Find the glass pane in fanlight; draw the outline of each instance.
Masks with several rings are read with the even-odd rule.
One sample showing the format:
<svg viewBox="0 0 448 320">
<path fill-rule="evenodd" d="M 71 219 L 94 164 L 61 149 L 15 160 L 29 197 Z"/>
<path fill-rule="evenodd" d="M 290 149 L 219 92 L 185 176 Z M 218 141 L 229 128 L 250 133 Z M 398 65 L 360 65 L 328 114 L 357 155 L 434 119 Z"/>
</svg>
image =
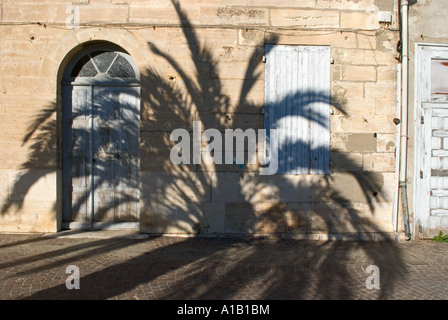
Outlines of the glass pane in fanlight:
<svg viewBox="0 0 448 320">
<path fill-rule="evenodd" d="M 108 73 L 111 77 L 130 78 L 135 78 L 136 76 L 134 71 L 131 65 L 127 59 L 120 55 L 118 55 L 108 72 Z"/>
<path fill-rule="evenodd" d="M 91 54 L 92 58 L 100 73 L 106 73 L 114 59 L 117 54 L 116 52 L 100 51 L 96 51 L 92 53 Z"/>
<path fill-rule="evenodd" d="M 94 77 L 97 73 L 97 72 L 93 64 L 90 60 L 90 58 L 88 55 L 84 55 L 78 62 L 73 69 L 71 75 L 71 77 Z"/>
</svg>

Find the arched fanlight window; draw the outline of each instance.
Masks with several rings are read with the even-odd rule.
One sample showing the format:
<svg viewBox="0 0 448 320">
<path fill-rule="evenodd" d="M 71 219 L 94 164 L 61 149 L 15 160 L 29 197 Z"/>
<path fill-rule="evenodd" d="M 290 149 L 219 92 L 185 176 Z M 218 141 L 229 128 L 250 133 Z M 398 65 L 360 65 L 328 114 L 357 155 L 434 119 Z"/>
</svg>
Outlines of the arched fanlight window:
<svg viewBox="0 0 448 320">
<path fill-rule="evenodd" d="M 116 48 L 107 48 L 99 46 L 89 48 L 91 50 L 86 50 L 73 59 L 71 64 L 66 70 L 64 77 L 64 82 L 79 82 L 92 81 L 96 82 L 107 81 L 133 82 L 139 80 L 139 73 L 132 58 L 126 53 L 121 50 L 116 50 Z"/>
<path fill-rule="evenodd" d="M 133 68 L 127 59 L 123 57 L 123 53 L 119 52 L 100 50 L 87 54 L 80 59 L 71 72 L 71 77 L 94 77 L 100 74 L 105 74 L 111 77 L 126 78 L 136 78 Z"/>
</svg>

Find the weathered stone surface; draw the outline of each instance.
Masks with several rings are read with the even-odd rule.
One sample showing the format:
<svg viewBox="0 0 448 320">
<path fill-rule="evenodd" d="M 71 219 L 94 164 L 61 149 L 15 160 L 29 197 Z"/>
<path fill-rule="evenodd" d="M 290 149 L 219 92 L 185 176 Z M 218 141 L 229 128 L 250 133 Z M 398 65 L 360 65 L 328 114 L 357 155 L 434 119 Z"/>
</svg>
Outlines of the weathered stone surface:
<svg viewBox="0 0 448 320">
<path fill-rule="evenodd" d="M 185 234 L 260 233 L 296 233 L 373 232 L 390 224 L 390 202 L 394 185 L 396 126 L 392 121 L 396 116 L 396 31 L 384 30 L 377 35 L 377 24 L 368 25 L 377 6 L 382 10 L 391 10 L 386 2 L 369 0 L 274 0 L 218 0 L 180 0 L 181 17 L 171 1 L 83 1 L 78 3 L 80 28 L 66 24 L 73 2 L 62 0 L 50 3 L 43 0 L 23 3 L 2 2 L 1 21 L 7 24 L 0 29 L 2 59 L 0 63 L 0 207 L 7 208 L 0 215 L 0 231 L 56 231 L 61 221 L 61 184 L 62 120 L 61 81 L 64 70 L 73 55 L 91 43 L 112 42 L 130 53 L 141 73 L 140 152 L 141 230 L 145 232 Z M 331 114 L 330 119 L 331 172 L 329 176 L 287 175 L 260 176 L 258 164 L 174 165 L 169 158 L 174 143 L 168 139 L 172 130 L 182 128 L 192 132 L 192 121 L 201 121 L 204 129 L 246 128 L 263 129 L 264 115 L 265 65 L 263 61 L 265 44 L 327 46 L 331 48 Z M 388 200 L 364 194 L 352 172 L 374 174 L 384 178 L 382 192 L 389 195 Z M 51 105 L 57 111 L 31 135 L 33 121 Z M 42 131 L 48 134 L 39 144 L 32 146 L 36 140 L 25 138 L 30 134 L 33 139 Z M 338 194 L 348 200 L 342 206 Z M 371 203 L 377 205 L 372 214 Z"/>
</svg>

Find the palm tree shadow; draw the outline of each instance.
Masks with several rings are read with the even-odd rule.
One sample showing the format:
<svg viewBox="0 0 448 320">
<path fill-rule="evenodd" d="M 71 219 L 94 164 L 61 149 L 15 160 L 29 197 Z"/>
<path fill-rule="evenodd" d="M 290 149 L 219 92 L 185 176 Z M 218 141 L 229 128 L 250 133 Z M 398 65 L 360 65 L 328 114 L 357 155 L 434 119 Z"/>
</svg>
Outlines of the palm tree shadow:
<svg viewBox="0 0 448 320">
<path fill-rule="evenodd" d="M 142 98 L 140 143 L 141 157 L 140 178 L 142 206 L 140 222 L 156 233 L 162 234 L 174 230 L 198 235 L 213 234 L 213 230 L 229 233 L 267 233 L 278 237 L 277 243 L 282 243 L 281 237 L 318 233 L 339 234 L 350 234 L 356 241 L 361 234 L 380 234 L 383 230 L 361 211 L 343 194 L 333 189 L 332 174 L 323 175 L 316 180 L 291 180 L 286 176 L 260 177 L 254 169 L 245 165 L 225 170 L 238 177 L 235 186 L 238 190 L 237 201 L 225 205 L 224 218 L 237 217 L 237 223 L 225 221 L 224 227 L 215 227 L 212 223 L 223 224 L 222 215 L 216 223 L 208 218 L 210 192 L 225 196 L 229 191 L 229 185 L 223 174 L 215 174 L 224 167 L 216 165 L 195 164 L 173 165 L 169 157 L 173 142 L 168 137 L 173 128 L 184 127 L 191 131 L 193 120 L 212 125 L 221 132 L 238 124 L 242 124 L 242 129 L 252 128 L 253 123 L 241 121 L 245 114 L 261 114 L 262 106 L 250 102 L 248 96 L 256 81 L 243 81 L 238 101 L 234 104 L 225 91 L 219 73 L 218 62 L 214 60 L 211 49 L 200 43 L 198 35 L 177 1 L 172 2 L 179 16 L 195 70 L 194 74 L 189 73 L 174 57 L 153 44 L 148 44 L 151 51 L 166 62 L 179 74 L 181 85 L 165 77 L 153 67 L 142 71 Z M 314 297 L 350 299 L 355 295 L 343 280 L 353 278 L 343 263 L 348 263 L 352 253 L 361 250 L 369 263 L 380 266 L 389 265 L 399 266 L 387 270 L 380 297 L 388 297 L 405 266 L 400 251 L 391 243 L 387 245 L 393 254 L 383 254 L 375 247 L 364 246 L 356 242 L 341 244 L 337 242 L 312 243 L 290 240 L 287 252 L 279 252 L 269 264 L 262 260 L 267 248 L 257 243 L 236 261 L 232 270 L 217 278 L 204 277 L 199 271 L 185 277 L 186 285 L 177 292 L 163 293 L 156 298 L 163 299 L 192 297 L 200 299 L 219 296 L 215 288 L 225 287 L 227 291 L 221 298 L 230 298 L 254 283 L 259 284 L 264 282 L 265 286 L 260 298 L 266 299 L 283 298 L 300 299 L 309 297 L 303 292 L 283 291 L 290 281 L 305 286 L 312 285 L 329 295 L 315 293 Z M 200 262 L 211 266 L 211 273 L 218 270 L 227 250 L 242 247 L 238 240 L 169 265 L 163 265 L 159 259 L 165 254 L 173 254 L 197 245 L 199 239 L 190 239 L 147 255 L 141 255 L 81 278 L 81 283 L 98 283 L 100 278 L 108 274 L 125 274 L 131 265 L 139 276 L 123 285 L 113 281 L 104 285 L 99 293 L 89 292 L 88 296 L 94 299 L 111 298 L 183 267 Z M 13 198 L 22 200 L 5 202 L 1 213 L 6 213 L 14 205 L 20 208 L 23 204 L 23 197 L 42 175 L 33 170 L 36 162 L 54 158 L 57 121 L 52 119 L 57 109 L 52 105 L 36 117 L 24 138 L 24 143 L 31 142 L 29 159 L 22 166 L 24 173 L 19 177 L 12 190 Z M 376 203 L 387 200 L 379 177 L 373 173 L 359 170 L 347 172 L 359 186 L 370 212 L 374 213 Z M 294 280 L 285 277 L 282 268 L 297 268 L 317 261 L 329 271 L 334 260 L 342 261 L 331 273 L 332 279 L 339 279 L 336 289 L 329 291 L 323 290 L 331 279 L 327 277 L 312 279 L 306 273 L 297 272 Z M 343 104 L 334 97 L 325 96 L 318 92 L 295 92 L 291 98 L 297 103 L 297 111 L 288 115 L 298 117 L 309 116 L 308 105 L 317 102 L 331 101 L 334 107 L 344 114 Z M 261 75 L 256 70 L 261 61 L 260 50 L 254 50 L 245 73 L 245 79 L 257 80 Z M 63 284 L 34 294 L 29 298 L 71 297 Z M 89 133 L 80 128 L 74 136 L 81 138 L 73 144 L 85 148 L 90 143 Z M 78 212 L 88 204 L 87 193 L 72 200 L 72 211 Z M 106 166 L 93 186 L 94 190 L 110 182 Z M 102 218 L 117 204 L 113 200 L 96 212 Z M 285 203 L 284 190 L 296 193 L 298 199 L 294 204 Z M 95 152 L 112 149 L 109 140 L 94 146 Z M 194 294 L 188 293 L 205 280 L 210 283 L 202 292 Z M 326 126 L 324 115 L 310 113 L 320 126 Z M 87 169 L 75 171 L 71 179 L 81 179 L 85 174 Z M 109 136 L 120 136 L 121 128 L 109 129 Z M 296 141 L 294 147 L 298 150 L 308 147 L 303 141 Z M 285 154 L 290 146 L 280 145 L 278 154 Z M 129 141 L 139 141 L 135 133 L 128 132 Z M 265 198 L 262 210 L 257 203 L 261 193 Z M 281 268 L 272 270 L 279 259 L 285 261 Z M 133 202 L 141 199 L 131 195 L 126 201 Z M 296 247 L 304 256 L 293 254 Z M 354 165 L 350 159 L 344 159 L 349 166 Z M 271 185 L 268 181 L 280 181 L 278 185 Z M 241 207 L 245 208 L 243 217 L 239 216 Z M 264 126 L 261 121 L 256 124 L 260 130 Z M 87 256 L 75 255 L 73 261 Z M 87 255 L 93 256 L 99 251 L 93 251 Z M 277 39 L 272 38 L 270 43 L 275 44 Z M 312 150 L 318 153 L 330 150 Z M 104 241 L 104 248 L 110 245 Z"/>
<path fill-rule="evenodd" d="M 22 146 L 30 143 L 29 150 L 30 150 L 27 161 L 21 164 L 19 168 L 20 173 L 14 182 L 9 198 L 3 204 L 0 213 L 4 214 L 14 206 L 17 212 L 23 207 L 23 202 L 26 194 L 30 191 L 31 187 L 37 183 L 39 179 L 48 174 L 53 173 L 57 164 L 55 159 L 56 147 L 56 137 L 54 133 L 57 132 L 57 122 L 55 118 L 56 112 L 56 104 L 52 103 L 46 108 L 39 112 L 30 124 L 27 130 L 27 134 L 23 137 Z"/>
</svg>

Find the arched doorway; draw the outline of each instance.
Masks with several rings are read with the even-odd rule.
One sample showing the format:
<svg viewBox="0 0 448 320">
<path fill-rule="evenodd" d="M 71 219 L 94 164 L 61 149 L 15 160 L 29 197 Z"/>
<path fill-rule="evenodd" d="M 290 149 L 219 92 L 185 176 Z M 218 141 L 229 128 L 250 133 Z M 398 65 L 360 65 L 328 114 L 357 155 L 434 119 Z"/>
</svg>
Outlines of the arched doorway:
<svg viewBox="0 0 448 320">
<path fill-rule="evenodd" d="M 131 56 L 119 47 L 107 44 L 97 44 L 88 47 L 74 56 L 68 64 L 63 75 L 62 88 L 62 165 L 63 169 L 62 182 L 63 201 L 62 228 L 139 228 L 139 203 L 140 199 L 139 182 L 139 157 L 140 95 L 139 72 Z"/>
</svg>

